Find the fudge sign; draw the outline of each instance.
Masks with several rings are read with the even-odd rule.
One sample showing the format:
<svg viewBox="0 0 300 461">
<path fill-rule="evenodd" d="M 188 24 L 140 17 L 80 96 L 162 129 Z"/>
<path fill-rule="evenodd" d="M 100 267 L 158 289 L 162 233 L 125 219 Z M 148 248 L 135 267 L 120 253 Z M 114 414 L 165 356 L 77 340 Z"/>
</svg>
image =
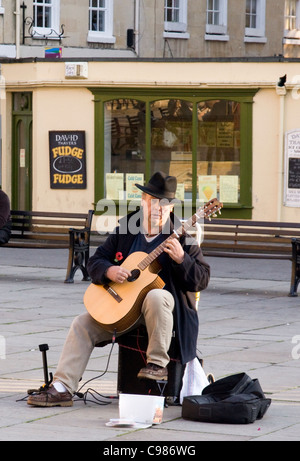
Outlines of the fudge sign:
<svg viewBox="0 0 300 461">
<path fill-rule="evenodd" d="M 85 131 L 51 131 L 49 135 L 50 161 L 50 184 L 52 189 L 86 189 L 86 159 L 85 136 Z"/>
</svg>

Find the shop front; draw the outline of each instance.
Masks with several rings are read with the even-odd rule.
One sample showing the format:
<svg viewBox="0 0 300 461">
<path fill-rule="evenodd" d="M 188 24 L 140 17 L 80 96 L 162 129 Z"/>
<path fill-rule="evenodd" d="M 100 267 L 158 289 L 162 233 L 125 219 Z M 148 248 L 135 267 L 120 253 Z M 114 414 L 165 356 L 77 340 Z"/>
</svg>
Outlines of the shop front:
<svg viewBox="0 0 300 461">
<path fill-rule="evenodd" d="M 228 218 L 294 222 L 300 218 L 299 138 L 300 120 L 298 86 L 292 83 L 297 76 L 298 64 L 293 62 L 222 62 L 121 62 L 110 60 L 85 62 L 86 74 L 82 77 L 70 78 L 68 71 L 69 62 L 48 62 L 43 60 L 35 62 L 8 62 L 1 66 L 6 91 L 1 96 L 2 142 L 1 185 L 11 198 L 13 207 L 42 211 L 83 212 L 94 207 L 96 215 L 120 216 L 140 205 L 141 195 L 135 184 L 147 182 L 155 171 L 161 170 L 168 174 L 176 176 L 178 184 L 176 196 L 182 217 L 189 217 L 197 207 L 215 197 L 223 202 L 222 217 Z M 288 78 L 285 88 L 277 89 L 278 76 L 286 74 Z"/>
</svg>

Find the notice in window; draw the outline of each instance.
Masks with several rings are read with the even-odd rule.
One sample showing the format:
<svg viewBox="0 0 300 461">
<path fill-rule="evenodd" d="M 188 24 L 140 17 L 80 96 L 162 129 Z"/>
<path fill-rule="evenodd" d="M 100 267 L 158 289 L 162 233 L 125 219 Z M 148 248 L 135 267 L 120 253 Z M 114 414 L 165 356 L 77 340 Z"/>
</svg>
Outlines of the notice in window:
<svg viewBox="0 0 300 461">
<path fill-rule="evenodd" d="M 198 178 L 198 190 L 199 200 L 202 201 L 206 202 L 216 197 L 217 197 L 217 176 L 215 175 L 199 175 Z"/>
<path fill-rule="evenodd" d="M 227 176 L 222 175 L 221 177 L 220 175 L 220 201 L 224 203 L 238 203 L 238 193 L 239 177 L 236 175 L 225 175 Z"/>
<path fill-rule="evenodd" d="M 184 183 L 177 183 L 177 186 L 176 193 L 175 197 L 181 201 L 184 201 L 185 191 L 185 187 Z"/>
<path fill-rule="evenodd" d="M 227 148 L 231 148 L 233 147 L 233 143 L 234 123 L 232 122 L 218 122 L 217 127 L 217 147 Z"/>
<path fill-rule="evenodd" d="M 144 185 L 144 174 L 135 174 L 130 173 L 126 174 L 126 194 L 127 200 L 141 199 L 142 195 L 142 191 L 134 184 L 139 184 Z"/>
<path fill-rule="evenodd" d="M 106 176 L 106 197 L 107 199 L 116 200 L 122 200 L 124 195 L 124 174 L 122 173 L 107 173 Z"/>
<path fill-rule="evenodd" d="M 206 122 L 201 122 L 199 125 L 199 141 L 200 146 L 215 147 L 216 147 L 217 143 L 216 144 L 217 133 L 216 122 L 208 122 L 204 121 Z"/>
<path fill-rule="evenodd" d="M 285 180 L 284 195 L 284 205 L 290 207 L 300 207 L 300 130 L 294 130 L 286 133 L 285 152 L 285 169 L 284 176 Z"/>
</svg>

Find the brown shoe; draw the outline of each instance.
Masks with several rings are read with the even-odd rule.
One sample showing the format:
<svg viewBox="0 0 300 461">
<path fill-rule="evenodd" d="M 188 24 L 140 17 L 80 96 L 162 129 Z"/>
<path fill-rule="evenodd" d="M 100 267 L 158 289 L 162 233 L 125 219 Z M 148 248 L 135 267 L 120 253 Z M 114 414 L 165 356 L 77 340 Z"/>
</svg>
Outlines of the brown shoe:
<svg viewBox="0 0 300 461">
<path fill-rule="evenodd" d="M 27 404 L 30 405 L 44 407 L 55 407 L 53 406 L 69 407 L 73 405 L 72 395 L 68 392 L 60 392 L 56 391 L 55 387 L 51 386 L 49 389 L 30 395 L 27 401 Z"/>
<path fill-rule="evenodd" d="M 157 365 L 150 363 L 148 363 L 146 367 L 141 369 L 136 377 L 141 378 L 156 380 L 167 380 L 168 378 L 168 371 L 166 367 L 161 367 Z"/>
</svg>

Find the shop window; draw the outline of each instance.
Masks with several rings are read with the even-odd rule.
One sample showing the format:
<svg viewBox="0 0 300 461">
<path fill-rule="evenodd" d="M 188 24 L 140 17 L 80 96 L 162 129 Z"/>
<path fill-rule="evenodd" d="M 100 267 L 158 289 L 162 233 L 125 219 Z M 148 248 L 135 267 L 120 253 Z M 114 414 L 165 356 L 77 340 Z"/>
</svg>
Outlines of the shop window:
<svg viewBox="0 0 300 461">
<path fill-rule="evenodd" d="M 236 204 L 240 202 L 240 133 L 240 103 L 228 100 L 207 100 L 198 104 L 198 138 L 197 159 L 198 199 L 201 201 L 207 201 L 214 197 L 218 197 L 224 203 Z"/>
<path fill-rule="evenodd" d="M 181 200 L 192 200 L 192 126 L 193 104 L 187 101 L 179 99 L 170 99 L 153 102 L 151 106 L 152 121 L 151 126 L 151 173 L 160 170 L 164 171 L 176 177 L 178 182 L 177 197 Z"/>
<path fill-rule="evenodd" d="M 124 207 L 140 203 L 141 193 L 133 184 L 147 182 L 154 172 L 161 170 L 168 174 L 176 176 L 178 184 L 176 198 L 180 200 L 184 209 L 195 209 L 202 203 L 216 196 L 224 205 L 221 216 L 231 218 L 251 218 L 252 206 L 252 107 L 255 90 L 239 90 L 234 95 L 232 91 L 186 91 L 140 90 L 132 89 L 121 91 L 100 88 L 93 90 L 95 97 L 95 203 L 102 199 L 114 200 L 116 205 Z"/>
<path fill-rule="evenodd" d="M 105 103 L 104 126 L 104 163 L 106 194 L 106 198 L 113 199 L 126 199 L 128 200 L 138 198 L 140 194 L 134 187 L 134 182 L 144 182 L 145 164 L 145 103 L 134 99 L 116 99 Z"/>
</svg>

